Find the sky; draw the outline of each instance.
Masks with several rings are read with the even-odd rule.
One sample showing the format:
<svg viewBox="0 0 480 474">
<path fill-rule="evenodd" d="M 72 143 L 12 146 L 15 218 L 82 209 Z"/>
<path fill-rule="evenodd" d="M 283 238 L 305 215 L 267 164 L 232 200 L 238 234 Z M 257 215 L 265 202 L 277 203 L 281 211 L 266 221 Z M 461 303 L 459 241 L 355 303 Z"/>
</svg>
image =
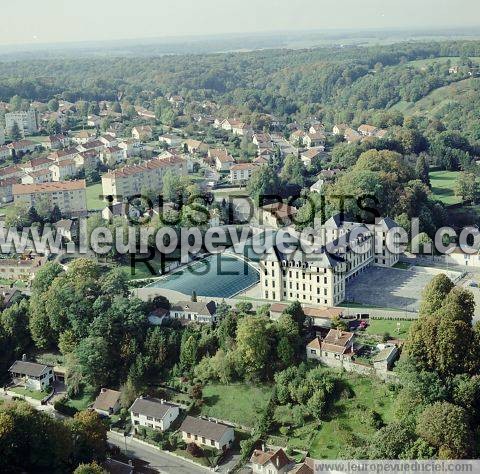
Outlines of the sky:
<svg viewBox="0 0 480 474">
<path fill-rule="evenodd" d="M 0 44 L 57 43 L 79 41 L 154 38 L 177 36 L 208 35 L 236 33 L 270 32 L 292 30 L 327 29 L 400 28 L 465 27 L 480 26 L 480 0 L 246 0 L 24 0 L 15 2 L 2 0 L 0 4 Z"/>
</svg>

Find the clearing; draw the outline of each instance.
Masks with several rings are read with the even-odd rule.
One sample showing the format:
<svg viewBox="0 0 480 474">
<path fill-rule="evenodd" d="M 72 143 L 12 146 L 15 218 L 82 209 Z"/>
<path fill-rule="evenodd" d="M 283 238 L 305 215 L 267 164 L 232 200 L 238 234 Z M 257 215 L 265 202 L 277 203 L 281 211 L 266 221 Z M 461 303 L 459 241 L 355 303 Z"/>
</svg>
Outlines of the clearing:
<svg viewBox="0 0 480 474">
<path fill-rule="evenodd" d="M 258 418 L 258 416 L 265 408 L 270 398 L 272 391 L 272 387 L 268 386 L 253 386 L 245 384 L 233 384 L 229 385 L 213 384 L 209 384 L 203 388 L 203 395 L 204 403 L 201 409 L 202 415 L 229 421 L 250 427 L 253 427 Z"/>
<path fill-rule="evenodd" d="M 432 190 L 433 198 L 447 205 L 457 204 L 461 202 L 461 198 L 455 195 L 454 189 L 455 185 L 455 182 L 459 175 L 459 171 L 447 171 L 440 170 L 436 171 L 431 171 L 429 174 Z"/>
</svg>

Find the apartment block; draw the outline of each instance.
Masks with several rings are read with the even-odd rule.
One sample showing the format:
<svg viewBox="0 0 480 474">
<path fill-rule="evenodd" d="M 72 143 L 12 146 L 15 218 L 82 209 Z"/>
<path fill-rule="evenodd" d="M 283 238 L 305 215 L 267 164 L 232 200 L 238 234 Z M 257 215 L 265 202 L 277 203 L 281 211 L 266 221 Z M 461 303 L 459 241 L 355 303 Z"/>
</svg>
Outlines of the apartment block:
<svg viewBox="0 0 480 474">
<path fill-rule="evenodd" d="M 85 213 L 87 209 L 86 198 L 86 184 L 85 180 L 68 181 L 48 182 L 38 184 L 14 184 L 12 190 L 14 202 L 23 204 L 27 207 L 35 206 L 35 203 L 40 200 L 47 200 L 53 209 L 56 204 L 64 215 L 76 215 Z"/>
<path fill-rule="evenodd" d="M 177 156 L 153 159 L 140 164 L 127 166 L 108 172 L 102 176 L 102 182 L 103 194 L 106 196 L 113 196 L 116 201 L 120 201 L 121 199 L 139 194 L 146 190 L 161 193 L 163 186 L 163 178 L 168 170 L 172 170 L 177 175 L 187 175 L 187 164 L 186 160 Z"/>
<path fill-rule="evenodd" d="M 5 116 L 5 130 L 7 135 L 11 135 L 12 129 L 16 123 L 21 133 L 24 136 L 32 134 L 38 131 L 38 115 L 35 109 L 31 108 L 27 111 L 21 111 L 6 113 Z"/>
</svg>

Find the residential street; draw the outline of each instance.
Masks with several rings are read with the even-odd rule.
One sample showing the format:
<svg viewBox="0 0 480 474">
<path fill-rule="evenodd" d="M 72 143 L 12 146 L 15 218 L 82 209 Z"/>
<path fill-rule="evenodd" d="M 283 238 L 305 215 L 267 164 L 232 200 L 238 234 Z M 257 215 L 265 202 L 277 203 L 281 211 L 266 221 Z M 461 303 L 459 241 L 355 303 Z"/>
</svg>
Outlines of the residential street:
<svg viewBox="0 0 480 474">
<path fill-rule="evenodd" d="M 149 467 L 154 469 L 163 474 L 204 474 L 211 471 L 209 469 L 200 467 L 154 448 L 146 446 L 137 441 L 133 438 L 127 436 L 126 440 L 127 446 L 127 456 L 133 457 L 144 460 L 150 464 Z M 118 446 L 125 453 L 125 441 L 123 435 L 109 430 L 108 435 L 108 442 L 113 445 Z"/>
</svg>

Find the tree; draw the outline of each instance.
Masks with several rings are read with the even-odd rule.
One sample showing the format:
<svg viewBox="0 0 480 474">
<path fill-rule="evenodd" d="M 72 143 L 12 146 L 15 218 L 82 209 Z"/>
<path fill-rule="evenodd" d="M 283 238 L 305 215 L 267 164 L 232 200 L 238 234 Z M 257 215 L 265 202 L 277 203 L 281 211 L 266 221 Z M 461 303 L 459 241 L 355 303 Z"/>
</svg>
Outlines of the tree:
<svg viewBox="0 0 480 474">
<path fill-rule="evenodd" d="M 17 122 L 14 122 L 14 123 L 10 130 L 10 137 L 13 141 L 17 141 L 21 139 L 22 138 L 22 134 L 19 127 Z"/>
<path fill-rule="evenodd" d="M 442 451 L 446 458 L 455 459 L 459 459 L 467 457 L 471 453 L 472 441 L 472 432 L 468 422 L 468 413 L 462 408 L 447 402 L 438 402 L 431 405 L 427 406 L 418 418 L 416 433 L 433 446 L 439 450 L 439 456 L 442 457 Z"/>
<path fill-rule="evenodd" d="M 19 357 L 27 348 L 31 342 L 30 332 L 28 328 L 29 320 L 29 305 L 27 300 L 21 300 L 3 311 L 0 316 L 0 325 L 12 346 L 13 352 L 16 357 Z"/>
<path fill-rule="evenodd" d="M 237 331 L 237 350 L 243 365 L 243 369 L 248 379 L 258 379 L 264 376 L 268 356 L 270 349 L 270 335 L 267 327 L 268 319 L 260 316 L 253 316 L 251 317 L 243 318 L 239 321 Z"/>
<path fill-rule="evenodd" d="M 91 462 L 93 463 L 85 464 L 81 464 L 77 467 L 73 473 L 74 474 L 107 474 L 107 471 L 100 466 L 100 465 L 95 462 Z"/>
<path fill-rule="evenodd" d="M 398 423 L 390 423 L 390 424 L 382 428 L 375 433 L 370 441 L 368 450 L 369 458 L 374 459 L 399 459 L 402 452 L 409 449 L 413 443 L 415 438 L 414 434 L 409 429 Z"/>
<path fill-rule="evenodd" d="M 73 437 L 74 442 L 73 449 L 73 456 L 76 463 L 88 463 L 92 461 L 103 461 L 105 457 L 107 445 L 107 428 L 98 414 L 94 411 L 84 411 L 75 414 L 74 419 L 70 421 L 70 427 Z"/>
<path fill-rule="evenodd" d="M 258 205 L 262 204 L 263 199 L 267 196 L 278 196 L 280 193 L 280 182 L 278 176 L 272 168 L 268 166 L 261 166 L 259 169 L 254 171 L 250 180 L 247 185 L 247 191 L 252 198 L 256 203 Z"/>
<path fill-rule="evenodd" d="M 182 339 L 182 343 L 180 349 L 180 364 L 183 370 L 187 371 L 191 370 L 194 366 L 197 360 L 197 355 L 198 345 L 197 341 L 193 335 L 191 335 Z"/>
<path fill-rule="evenodd" d="M 480 193 L 480 188 L 475 174 L 466 172 L 461 172 L 455 183 L 455 195 L 461 197 L 464 202 L 474 203 L 478 200 Z"/>
<path fill-rule="evenodd" d="M 281 172 L 281 177 L 284 182 L 288 185 L 294 185 L 299 188 L 303 188 L 305 184 L 305 180 L 304 176 L 305 172 L 305 167 L 301 159 L 293 155 L 290 155 L 285 158 L 284 165 Z"/>
<path fill-rule="evenodd" d="M 50 222 L 54 223 L 59 221 L 62 219 L 62 215 L 60 209 L 56 203 L 52 209 L 50 216 Z"/>
<path fill-rule="evenodd" d="M 57 112 L 59 107 L 59 103 L 57 99 L 54 98 L 50 100 L 47 105 L 48 105 L 49 110 L 53 112 Z"/>
<path fill-rule="evenodd" d="M 454 285 L 453 282 L 444 274 L 442 273 L 437 275 L 428 283 L 423 292 L 421 305 L 420 306 L 420 315 L 430 315 L 435 313 L 442 305 L 449 292 L 453 289 Z"/>
<path fill-rule="evenodd" d="M 429 169 L 429 165 L 428 156 L 422 152 L 417 158 L 415 168 L 415 173 L 418 179 L 423 183 L 429 187 L 430 187 Z"/>
</svg>

